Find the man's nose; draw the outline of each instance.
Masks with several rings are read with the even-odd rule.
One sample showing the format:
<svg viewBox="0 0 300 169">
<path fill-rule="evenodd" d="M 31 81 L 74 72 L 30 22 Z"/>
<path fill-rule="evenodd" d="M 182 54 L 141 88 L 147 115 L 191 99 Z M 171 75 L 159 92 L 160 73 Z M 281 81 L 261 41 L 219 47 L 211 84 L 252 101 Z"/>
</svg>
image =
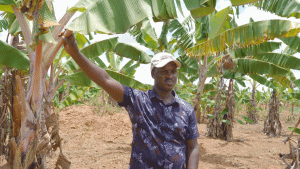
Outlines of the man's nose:
<svg viewBox="0 0 300 169">
<path fill-rule="evenodd" d="M 168 70 L 168 74 L 167 72 L 166 77 L 171 78 L 173 77 L 173 75 L 170 70 L 169 72 Z"/>
</svg>

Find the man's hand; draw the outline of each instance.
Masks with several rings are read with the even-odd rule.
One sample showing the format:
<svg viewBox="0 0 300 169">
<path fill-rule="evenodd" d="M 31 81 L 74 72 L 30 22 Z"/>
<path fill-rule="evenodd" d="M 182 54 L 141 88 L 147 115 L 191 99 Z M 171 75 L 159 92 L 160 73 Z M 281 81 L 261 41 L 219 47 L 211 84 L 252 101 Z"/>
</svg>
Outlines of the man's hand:
<svg viewBox="0 0 300 169">
<path fill-rule="evenodd" d="M 66 37 L 64 36 L 65 32 L 66 31 L 62 32 L 57 36 L 62 37 L 63 41 L 64 48 L 65 50 L 70 56 L 77 55 L 81 52 L 80 51 L 77 44 L 76 40 L 73 33 L 68 37 Z"/>
<path fill-rule="evenodd" d="M 191 139 L 193 140 L 188 140 L 187 143 L 187 169 L 198 169 L 199 158 L 199 154 L 198 143 L 197 139 Z"/>
</svg>

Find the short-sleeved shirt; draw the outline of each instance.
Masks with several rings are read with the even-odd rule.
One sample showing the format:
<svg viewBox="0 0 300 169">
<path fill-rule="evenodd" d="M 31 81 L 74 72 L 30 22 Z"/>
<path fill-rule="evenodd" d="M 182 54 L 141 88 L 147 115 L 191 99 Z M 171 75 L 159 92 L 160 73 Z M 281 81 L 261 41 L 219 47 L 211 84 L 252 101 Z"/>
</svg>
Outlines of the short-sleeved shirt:
<svg viewBox="0 0 300 169">
<path fill-rule="evenodd" d="M 128 112 L 132 123 L 133 140 L 131 156 L 129 168 L 132 169 L 185 169 L 186 159 L 186 146 L 188 140 L 195 139 L 200 136 L 198 131 L 196 117 L 193 108 L 189 103 L 178 97 L 176 93 L 172 91 L 174 98 L 172 102 L 166 105 L 159 98 L 155 91 L 155 90 L 142 91 L 133 89 L 124 85 L 124 99 L 123 103 L 119 103 L 120 106 L 124 106 Z"/>
</svg>

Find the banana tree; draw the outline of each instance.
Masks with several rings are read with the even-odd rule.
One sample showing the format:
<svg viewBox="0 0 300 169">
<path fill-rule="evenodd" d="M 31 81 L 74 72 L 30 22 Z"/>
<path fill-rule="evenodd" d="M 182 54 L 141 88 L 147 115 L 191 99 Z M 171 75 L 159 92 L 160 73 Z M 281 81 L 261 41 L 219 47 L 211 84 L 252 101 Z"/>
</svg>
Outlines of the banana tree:
<svg viewBox="0 0 300 169">
<path fill-rule="evenodd" d="M 69 29 L 76 30 L 82 30 L 82 23 L 75 25 L 82 18 L 87 19 L 86 15 L 90 14 L 97 17 L 97 21 L 92 23 L 86 24 L 90 31 L 95 31 L 103 33 L 124 33 L 130 27 L 147 17 L 152 15 L 152 5 L 147 1 L 118 1 L 114 2 L 110 1 L 79 1 L 74 7 L 70 9 L 60 21 L 56 22 L 53 11 L 53 6 L 51 1 L 32 1 L 28 0 L 24 1 L 0 0 L 0 7 L 1 11 L 14 13 L 21 29 L 20 35 L 24 38 L 28 55 L 26 55 L 18 50 L 2 42 L 0 46 L 3 53 L 1 59 L 1 64 L 19 69 L 29 69 L 27 88 L 25 88 L 22 82 L 22 77 L 20 73 L 16 73 L 13 78 L 15 82 L 14 91 L 13 111 L 14 117 L 12 118 L 13 130 L 11 140 L 9 158 L 8 162 L 4 167 L 11 168 L 46 168 L 46 156 L 51 149 L 56 150 L 60 145 L 60 139 L 58 129 L 58 121 L 55 113 L 51 111 L 51 104 L 54 96 L 57 90 L 64 82 L 64 80 L 57 81 L 60 72 L 53 69 L 58 66 L 52 63 L 62 44 L 62 39 L 58 38 L 57 36 L 69 21 L 76 11 L 80 11 L 84 13 L 70 25 Z M 70 163 L 61 151 L 57 165 L 63 168 L 69 168 Z M 145 57 L 136 56 L 138 61 L 144 62 Z M 33 23 L 33 29 L 30 30 L 27 20 Z M 66 31 L 64 36 L 68 36 L 72 31 Z M 100 7 L 95 11 L 93 7 Z M 125 24 L 117 21 L 126 21 Z M 105 10 L 109 6 L 110 11 Z M 110 12 L 114 12 L 113 18 Z M 109 18 L 109 23 L 105 21 Z M 50 121 L 51 119 L 52 123 L 45 123 Z M 54 126 L 53 130 L 48 130 Z M 99 9 L 105 9 L 100 12 Z M 119 75 L 119 78 L 125 78 Z M 51 72 L 49 76 L 47 72 Z"/>
<path fill-rule="evenodd" d="M 187 54 L 191 57 L 207 60 L 208 56 L 217 56 L 220 52 L 228 50 L 233 50 L 250 46 L 257 44 L 260 44 L 276 37 L 280 38 L 287 37 L 292 37 L 296 35 L 300 30 L 299 24 L 290 21 L 284 20 L 271 20 L 267 21 L 254 22 L 234 28 L 222 33 L 219 35 L 205 42 L 195 46 L 186 50 Z M 205 77 L 205 73 L 207 72 L 208 68 L 207 66 L 206 69 L 202 71 L 204 75 L 199 76 L 199 85 L 196 100 L 199 100 L 201 97 L 202 88 L 200 84 L 204 83 Z M 242 62 L 249 62 L 244 59 L 240 59 L 237 64 L 242 64 Z M 195 104 L 195 110 L 197 110 L 198 104 Z M 278 29 L 273 29 L 276 24 Z"/>
</svg>

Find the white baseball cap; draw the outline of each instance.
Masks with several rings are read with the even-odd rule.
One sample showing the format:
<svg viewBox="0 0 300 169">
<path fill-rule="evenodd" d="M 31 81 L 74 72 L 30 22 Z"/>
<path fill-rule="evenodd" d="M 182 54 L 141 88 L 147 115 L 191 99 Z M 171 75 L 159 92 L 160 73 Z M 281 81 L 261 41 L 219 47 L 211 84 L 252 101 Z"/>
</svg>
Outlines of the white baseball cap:
<svg viewBox="0 0 300 169">
<path fill-rule="evenodd" d="M 164 66 L 170 62 L 174 62 L 177 66 L 177 67 L 181 67 L 181 63 L 175 59 L 173 55 L 169 53 L 164 52 L 160 52 L 162 53 L 155 54 L 151 61 L 151 71 L 152 71 L 154 67 L 159 68 L 160 68 Z"/>
</svg>

